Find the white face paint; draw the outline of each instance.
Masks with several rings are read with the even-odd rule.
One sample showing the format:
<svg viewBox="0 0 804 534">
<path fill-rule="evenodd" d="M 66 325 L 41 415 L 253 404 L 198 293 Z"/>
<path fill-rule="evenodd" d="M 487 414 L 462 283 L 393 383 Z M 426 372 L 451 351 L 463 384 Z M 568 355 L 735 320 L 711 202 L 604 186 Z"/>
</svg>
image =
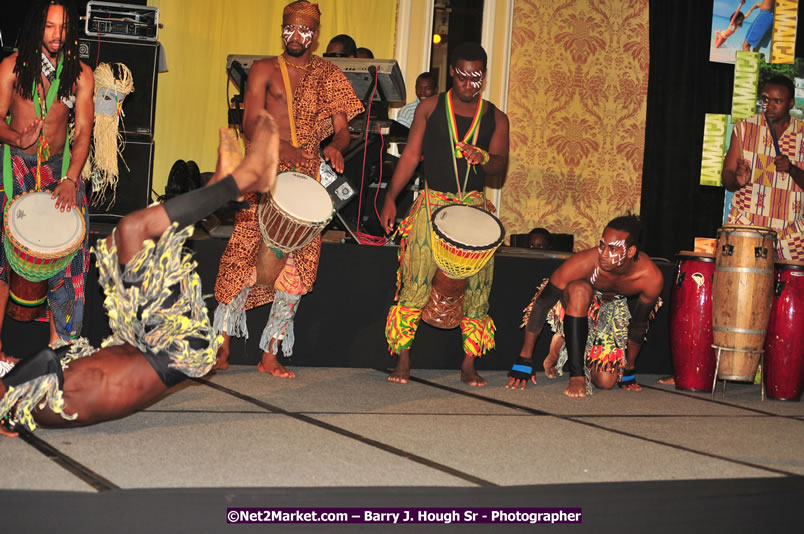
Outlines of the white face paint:
<svg viewBox="0 0 804 534">
<path fill-rule="evenodd" d="M 484 74 L 482 70 L 480 71 L 465 71 L 455 66 L 455 71 L 457 75 L 459 82 L 468 82 L 471 87 L 477 91 L 481 89 L 484 78 Z"/>
<path fill-rule="evenodd" d="M 301 44 L 306 50 L 312 43 L 314 30 L 306 26 L 300 25 L 299 26 L 288 24 L 282 25 L 282 37 L 286 47 L 295 33 L 298 33 L 302 40 Z"/>
<path fill-rule="evenodd" d="M 608 255 L 611 262 L 613 264 L 616 266 L 620 266 L 625 261 L 627 248 L 624 240 L 618 240 L 608 243 Z"/>
</svg>

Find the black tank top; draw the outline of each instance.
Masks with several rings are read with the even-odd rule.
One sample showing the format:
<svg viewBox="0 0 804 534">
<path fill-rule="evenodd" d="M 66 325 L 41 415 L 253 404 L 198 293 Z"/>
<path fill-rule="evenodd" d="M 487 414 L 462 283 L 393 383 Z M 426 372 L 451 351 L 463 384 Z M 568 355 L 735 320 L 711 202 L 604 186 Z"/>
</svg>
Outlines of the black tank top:
<svg viewBox="0 0 804 534">
<path fill-rule="evenodd" d="M 430 189 L 452 193 L 458 192 L 453 163 L 453 157 L 450 147 L 449 126 L 446 116 L 446 93 L 439 95 L 437 105 L 428 119 L 423 140 L 423 172 Z M 482 117 L 475 145 L 487 151 L 496 126 L 495 107 L 492 103 L 486 102 L 487 106 Z M 482 191 L 485 186 L 486 175 L 481 166 L 476 164 L 474 170 L 470 169 L 465 191 Z M 459 138 L 462 139 L 471 125 L 473 117 L 465 117 L 455 114 Z M 458 158 L 457 162 L 458 178 L 463 188 L 467 165 L 465 158 Z"/>
</svg>

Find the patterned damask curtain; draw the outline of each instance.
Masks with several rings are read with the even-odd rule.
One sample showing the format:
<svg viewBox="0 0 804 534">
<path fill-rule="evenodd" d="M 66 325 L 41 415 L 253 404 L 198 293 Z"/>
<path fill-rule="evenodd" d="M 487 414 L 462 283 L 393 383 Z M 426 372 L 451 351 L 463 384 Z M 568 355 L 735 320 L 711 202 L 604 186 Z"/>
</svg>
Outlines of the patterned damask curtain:
<svg viewBox="0 0 804 534">
<path fill-rule="evenodd" d="M 628 212 L 639 213 L 644 142 L 649 60 L 648 0 L 564 0 L 560 2 L 517 0 L 515 4 L 508 105 L 511 133 L 510 166 L 502 194 L 501 216 L 509 234 L 526 232 L 535 227 L 544 227 L 555 233 L 574 234 L 576 251 L 596 245 L 604 226 L 610 219 Z"/>
</svg>

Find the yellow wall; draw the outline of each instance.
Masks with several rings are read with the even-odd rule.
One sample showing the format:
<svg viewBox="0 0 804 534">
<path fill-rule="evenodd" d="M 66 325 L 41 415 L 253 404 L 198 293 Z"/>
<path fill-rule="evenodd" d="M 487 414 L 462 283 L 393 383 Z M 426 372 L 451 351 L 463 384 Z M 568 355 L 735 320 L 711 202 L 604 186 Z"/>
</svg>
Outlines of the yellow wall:
<svg viewBox="0 0 804 534">
<path fill-rule="evenodd" d="M 164 26 L 159 32 L 159 39 L 165 49 L 169 71 L 158 75 L 155 133 L 154 190 L 163 194 L 170 168 L 176 159 L 196 160 L 202 172 L 214 170 L 217 144 L 217 129 L 227 126 L 227 92 L 226 57 L 230 54 L 276 55 L 282 52 L 280 29 L 282 9 L 289 2 L 282 0 L 149 0 L 149 5 L 160 8 L 159 19 Z M 322 55 L 330 38 L 340 33 L 350 34 L 359 45 L 370 48 L 377 59 L 393 57 L 395 33 L 396 0 L 319 0 L 318 4 L 322 13 L 321 30 L 315 54 Z M 234 95 L 234 88 L 230 86 L 230 97 Z"/>
<path fill-rule="evenodd" d="M 598 0 L 576 0 L 572 2 L 515 1 L 507 110 L 511 127 L 510 164 L 507 179 L 502 191 L 501 217 L 508 233 L 523 233 L 539 225 L 553 232 L 574 234 L 576 251 L 596 245 L 606 223 L 615 216 L 639 211 L 644 144 L 649 56 L 648 25 L 648 0 L 612 0 L 602 5 Z"/>
</svg>

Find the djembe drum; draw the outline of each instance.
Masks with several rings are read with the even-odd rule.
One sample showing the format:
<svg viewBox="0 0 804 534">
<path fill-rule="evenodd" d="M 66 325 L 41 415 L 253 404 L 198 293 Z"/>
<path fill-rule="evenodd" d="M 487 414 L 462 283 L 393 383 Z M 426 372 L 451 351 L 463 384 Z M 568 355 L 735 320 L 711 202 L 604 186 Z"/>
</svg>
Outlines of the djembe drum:
<svg viewBox="0 0 804 534">
<path fill-rule="evenodd" d="M 713 348 L 712 305 L 713 278 L 715 270 L 715 255 L 696 252 L 681 251 L 678 255 L 676 281 L 672 288 L 670 319 L 670 341 L 676 389 L 692 391 L 711 391 L 715 370 L 715 352 Z"/>
<path fill-rule="evenodd" d="M 755 226 L 725 225 L 718 230 L 712 306 L 713 338 L 717 353 L 717 378 L 725 380 L 753 381 L 763 349 L 771 306 L 776 236 L 776 232 L 769 228 Z"/>
<path fill-rule="evenodd" d="M 800 400 L 804 383 L 804 263 L 794 261 L 780 260 L 776 262 L 775 289 L 765 345 L 764 376 L 767 397 L 780 400 Z"/>
<path fill-rule="evenodd" d="M 39 317 L 47 295 L 47 280 L 67 267 L 81 246 L 86 233 L 85 218 L 75 209 L 63 212 L 57 209 L 51 192 L 37 191 L 23 193 L 7 203 L 4 213 L 3 226 L 5 234 L 4 244 L 7 260 L 13 272 L 9 277 L 9 301 L 6 314 L 19 321 L 30 321 Z"/>
<path fill-rule="evenodd" d="M 461 322 L 466 279 L 480 271 L 491 258 L 502 242 L 505 234 L 503 225 L 495 216 L 477 207 L 457 204 L 453 204 L 440 207 L 433 212 L 431 220 L 430 242 L 434 260 L 439 267 L 433 279 L 430 298 L 422 311 L 421 319 L 431 325 L 439 328 L 450 329 L 458 326 Z"/>
<path fill-rule="evenodd" d="M 316 180 L 299 172 L 284 172 L 277 175 L 276 182 L 269 194 L 265 195 L 258 205 L 257 213 L 260 231 L 263 238 L 258 254 L 257 283 L 261 285 L 271 285 L 282 271 L 288 253 L 301 249 L 317 237 L 331 220 L 335 212 L 333 202 L 326 189 Z"/>
</svg>

